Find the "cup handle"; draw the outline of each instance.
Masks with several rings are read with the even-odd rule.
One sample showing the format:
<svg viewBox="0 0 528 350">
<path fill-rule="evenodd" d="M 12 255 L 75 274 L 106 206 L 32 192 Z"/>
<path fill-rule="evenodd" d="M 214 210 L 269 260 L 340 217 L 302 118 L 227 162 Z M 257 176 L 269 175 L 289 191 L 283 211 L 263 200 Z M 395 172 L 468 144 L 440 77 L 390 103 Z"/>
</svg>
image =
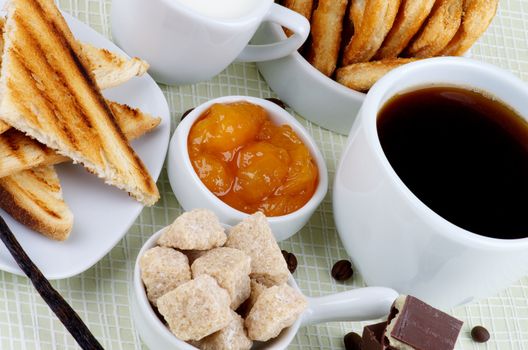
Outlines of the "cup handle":
<svg viewBox="0 0 528 350">
<path fill-rule="evenodd" d="M 377 319 L 383 317 L 388 316 L 392 304 L 398 296 L 397 292 L 389 288 L 377 287 L 366 287 L 332 295 L 313 298 L 308 298 L 308 309 L 304 312 L 302 322 L 303 326 L 327 322 L 361 321 Z"/>
<path fill-rule="evenodd" d="M 291 30 L 295 34 L 290 37 L 277 43 L 261 45 L 248 45 L 240 54 L 236 60 L 240 62 L 259 62 L 277 59 L 284 57 L 299 49 L 306 40 L 310 31 L 310 24 L 306 18 L 296 12 L 277 4 L 273 3 L 268 14 L 264 17 L 263 22 L 273 22 L 278 24 Z"/>
</svg>

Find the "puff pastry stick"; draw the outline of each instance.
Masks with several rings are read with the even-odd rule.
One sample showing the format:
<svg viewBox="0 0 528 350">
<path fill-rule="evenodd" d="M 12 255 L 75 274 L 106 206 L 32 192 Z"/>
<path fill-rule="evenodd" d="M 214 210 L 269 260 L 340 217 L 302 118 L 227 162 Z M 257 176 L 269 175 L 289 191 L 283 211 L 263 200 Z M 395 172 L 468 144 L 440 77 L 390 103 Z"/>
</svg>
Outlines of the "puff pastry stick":
<svg viewBox="0 0 528 350">
<path fill-rule="evenodd" d="M 442 51 L 453 38 L 457 32 L 461 24 L 464 0 L 438 0 L 431 12 L 430 16 L 426 21 L 405 52 L 405 56 L 410 57 L 416 57 L 423 58 L 435 56 Z"/>
<path fill-rule="evenodd" d="M 308 56 L 308 61 L 317 69 L 327 76 L 331 76 L 336 68 L 339 52 L 341 40 L 341 35 L 343 28 L 343 21 L 349 0 L 319 0 L 318 6 L 315 10 L 312 16 L 312 26 L 311 30 L 312 40 L 312 44 Z"/>
<path fill-rule="evenodd" d="M 391 58 L 396 58 L 407 46 L 413 37 L 419 30 L 426 19 L 429 15 L 436 0 L 403 0 L 392 28 L 385 39 L 380 49 L 373 58 L 377 60 Z"/>
<path fill-rule="evenodd" d="M 400 0 L 364 0 L 364 5 L 360 2 L 353 4 L 350 12 L 350 16 L 353 21 L 360 22 L 359 26 L 355 26 L 354 34 L 344 51 L 343 60 L 343 65 L 361 62 L 365 62 L 371 59 L 378 50 L 391 27 L 396 16 L 400 2 Z"/>
<path fill-rule="evenodd" d="M 405 64 L 416 61 L 418 59 L 408 58 L 398 58 L 396 59 L 390 59 L 386 60 L 352 64 L 338 69 L 336 75 L 336 80 L 340 83 L 354 90 L 364 92 L 368 91 L 378 80 L 391 70 Z"/>
<path fill-rule="evenodd" d="M 282 5 L 302 15 L 310 21 L 311 19 L 314 1 L 315 0 L 283 0 Z M 289 29 L 285 29 L 285 34 L 289 37 L 294 34 Z"/>
<path fill-rule="evenodd" d="M 486 30 L 490 24 L 496 13 L 498 5 L 498 0 L 464 0 L 464 13 L 461 25 L 454 37 L 439 55 L 446 56 L 459 56 L 464 54 L 479 38 Z"/>
</svg>

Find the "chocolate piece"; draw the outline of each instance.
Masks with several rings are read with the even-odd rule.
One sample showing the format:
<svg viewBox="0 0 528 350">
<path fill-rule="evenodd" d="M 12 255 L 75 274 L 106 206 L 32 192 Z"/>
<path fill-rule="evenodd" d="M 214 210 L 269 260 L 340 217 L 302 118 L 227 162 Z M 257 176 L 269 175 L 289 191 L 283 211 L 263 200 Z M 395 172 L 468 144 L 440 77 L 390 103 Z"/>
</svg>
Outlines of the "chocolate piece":
<svg viewBox="0 0 528 350">
<path fill-rule="evenodd" d="M 296 256 L 294 254 L 284 250 L 281 250 L 281 251 L 286 262 L 290 273 L 294 273 L 296 269 L 298 264 Z"/>
<path fill-rule="evenodd" d="M 377 324 L 371 325 L 364 327 L 363 331 L 362 340 L 362 350 L 384 350 L 383 342 L 383 338 L 385 329 L 387 325 L 387 322 L 382 322 Z"/>
<path fill-rule="evenodd" d="M 463 322 L 441 311 L 434 308 L 411 296 L 400 296 L 393 304 L 385 333 L 384 344 L 387 347 L 397 349 L 436 350 L 453 350 L 461 329 Z"/>
<path fill-rule="evenodd" d="M 475 326 L 471 331 L 471 336 L 474 341 L 479 343 L 483 343 L 487 342 L 490 338 L 490 334 L 487 329 L 481 326 Z"/>
<path fill-rule="evenodd" d="M 350 261 L 346 260 L 341 260 L 337 262 L 336 262 L 333 267 L 331 271 L 331 273 L 332 277 L 338 281 L 343 281 L 347 280 L 352 277 L 353 273 L 352 267 Z"/>
<path fill-rule="evenodd" d="M 344 336 L 344 341 L 345 349 L 348 350 L 361 350 L 362 348 L 362 339 L 360 335 L 354 332 L 350 332 Z"/>
</svg>

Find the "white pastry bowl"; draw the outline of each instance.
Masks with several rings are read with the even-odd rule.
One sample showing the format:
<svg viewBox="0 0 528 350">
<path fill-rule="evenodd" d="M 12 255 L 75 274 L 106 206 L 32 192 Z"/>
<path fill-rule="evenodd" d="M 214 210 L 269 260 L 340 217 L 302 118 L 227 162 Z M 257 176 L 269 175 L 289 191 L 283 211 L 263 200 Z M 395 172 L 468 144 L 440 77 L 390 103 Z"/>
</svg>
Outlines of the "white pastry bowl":
<svg viewBox="0 0 528 350">
<path fill-rule="evenodd" d="M 305 118 L 322 127 L 341 134 L 348 135 L 360 109 L 366 97 L 366 94 L 349 88 L 324 75 L 311 65 L 298 51 L 280 59 L 257 63 L 258 69 L 272 90 L 285 102 L 298 113 Z M 267 22 L 262 24 L 252 39 L 253 44 L 268 44 L 287 38 L 281 26 Z M 471 57 L 470 50 L 463 57 Z"/>
<path fill-rule="evenodd" d="M 258 69 L 273 91 L 285 102 L 303 117 L 323 127 L 341 134 L 348 134 L 359 110 L 365 98 L 366 94 L 348 88 L 325 76 L 315 68 L 297 51 L 288 56 L 275 60 L 257 63 Z M 267 44 L 285 39 L 286 35 L 281 27 L 272 23 L 263 23 L 251 41 L 255 44 Z"/>
<path fill-rule="evenodd" d="M 215 212 L 221 222 L 232 225 L 242 221 L 248 214 L 235 209 L 225 203 L 217 197 L 205 186 L 196 173 L 191 163 L 188 152 L 187 143 L 189 133 L 192 126 L 209 107 L 216 103 L 229 103 L 243 101 L 262 106 L 268 113 L 269 117 L 276 125 L 289 124 L 310 151 L 319 171 L 319 182 L 315 192 L 312 197 L 304 206 L 292 213 L 286 215 L 267 218 L 275 237 L 279 241 L 284 240 L 290 237 L 300 230 L 308 221 L 327 193 L 328 185 L 328 174 L 325 161 L 314 140 L 300 123 L 290 113 L 273 103 L 259 98 L 240 96 L 228 96 L 211 100 L 199 106 L 186 116 L 174 132 L 169 148 L 168 157 L 168 176 L 173 191 L 183 209 L 187 211 L 198 208 L 205 208 Z"/>
<path fill-rule="evenodd" d="M 264 343 L 255 342 L 252 349 L 270 349 L 275 350 L 286 349 L 296 335 L 300 327 L 325 322 L 348 321 L 362 321 L 380 318 L 388 315 L 391 306 L 398 295 L 393 289 L 378 287 L 368 287 L 322 297 L 313 298 L 307 297 L 308 307 L 293 325 L 286 329 L 276 338 Z M 141 278 L 141 273 L 139 263 L 140 257 L 149 249 L 154 247 L 163 230 L 156 233 L 144 244 L 137 257 L 134 268 L 131 295 L 131 306 L 132 316 L 136 330 L 149 349 L 171 349 L 194 350 L 197 348 L 176 338 L 157 315 L 148 300 Z M 294 279 L 291 275 L 287 284 L 300 291 Z"/>
</svg>

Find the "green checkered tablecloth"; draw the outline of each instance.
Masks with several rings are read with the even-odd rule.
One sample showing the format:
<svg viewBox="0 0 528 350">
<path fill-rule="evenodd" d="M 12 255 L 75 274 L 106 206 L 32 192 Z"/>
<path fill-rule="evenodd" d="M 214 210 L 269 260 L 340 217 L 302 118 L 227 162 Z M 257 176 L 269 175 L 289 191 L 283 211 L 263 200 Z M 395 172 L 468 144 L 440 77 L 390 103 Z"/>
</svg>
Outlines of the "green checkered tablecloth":
<svg viewBox="0 0 528 350">
<path fill-rule="evenodd" d="M 156 206 L 144 210 L 128 233 L 109 254 L 93 267 L 81 275 L 53 283 L 79 313 L 106 349 L 144 349 L 130 317 L 129 292 L 134 260 L 143 242 L 152 234 L 168 224 L 182 211 L 172 192 L 164 169 L 158 182 L 162 198 Z M 2 287 L 0 291 L 0 349 L 77 349 L 76 343 L 40 298 L 26 278 L 0 272 Z M 466 322 L 457 346 L 458 349 L 528 349 L 528 276 L 494 297 L 451 310 L 454 315 Z M 296 253 L 299 263 L 295 277 L 305 294 L 316 297 L 365 285 L 357 274 L 349 283 L 338 283 L 331 278 L 329 271 L 335 261 L 347 257 L 336 232 L 332 214 L 331 196 L 330 192 L 307 226 L 291 239 L 281 243 L 282 248 Z M 473 50 L 473 57 L 499 65 L 528 81 L 528 0 L 501 0 L 499 13 L 490 29 Z M 171 108 L 172 128 L 176 127 L 182 113 L 189 108 L 216 97 L 227 95 L 246 95 L 269 98 L 273 93 L 259 74 L 254 64 L 234 64 L 211 81 L 191 86 L 175 87 L 161 86 Z M 352 330 L 360 332 L 364 323 L 329 323 L 302 329 L 291 346 L 292 349 L 343 349 L 342 336 Z M 59 0 L 60 7 L 75 16 L 104 35 L 110 37 L 110 0 Z M 329 172 L 332 179 L 346 138 L 299 119 L 316 140 L 326 159 Z M 483 346 L 472 343 L 469 334 L 470 328 L 480 323 L 491 331 L 492 340 Z"/>
</svg>

